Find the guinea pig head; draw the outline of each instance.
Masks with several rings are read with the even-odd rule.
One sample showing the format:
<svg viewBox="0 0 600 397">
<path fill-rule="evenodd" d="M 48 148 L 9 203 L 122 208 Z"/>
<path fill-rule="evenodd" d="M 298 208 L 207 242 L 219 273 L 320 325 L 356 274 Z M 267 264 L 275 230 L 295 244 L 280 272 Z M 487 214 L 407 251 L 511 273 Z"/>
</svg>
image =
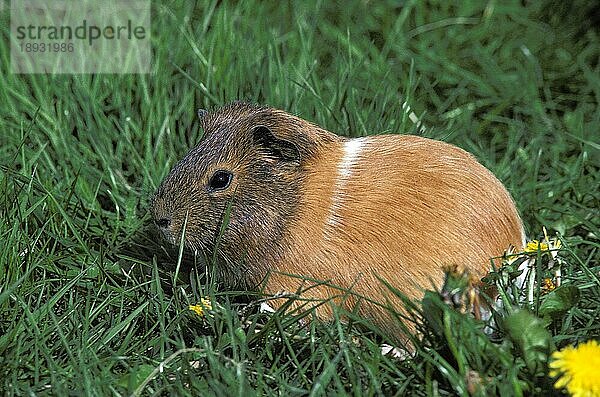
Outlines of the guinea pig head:
<svg viewBox="0 0 600 397">
<path fill-rule="evenodd" d="M 182 240 L 187 248 L 211 257 L 215 252 L 219 263 L 226 265 L 228 271 L 245 272 L 244 279 L 260 281 L 269 269 L 261 269 L 261 258 L 267 251 L 275 256 L 287 224 L 294 214 L 298 201 L 301 180 L 298 176 L 302 161 L 302 150 L 294 140 L 293 124 L 282 123 L 281 117 L 271 109 L 237 102 L 213 112 L 200 114 L 204 135 L 198 146 L 194 148 L 173 168 L 152 197 L 150 210 L 154 223 L 168 242 L 178 245 Z"/>
</svg>

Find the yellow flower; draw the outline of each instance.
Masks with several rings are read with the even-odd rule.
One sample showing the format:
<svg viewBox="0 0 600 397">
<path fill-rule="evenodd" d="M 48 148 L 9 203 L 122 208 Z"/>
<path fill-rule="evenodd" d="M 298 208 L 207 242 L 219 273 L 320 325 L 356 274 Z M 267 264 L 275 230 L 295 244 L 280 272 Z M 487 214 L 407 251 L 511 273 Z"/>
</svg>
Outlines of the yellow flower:
<svg viewBox="0 0 600 397">
<path fill-rule="evenodd" d="M 202 317 L 206 315 L 206 312 L 212 310 L 212 303 L 209 298 L 201 298 L 199 304 L 195 305 L 192 305 L 188 306 L 189 310 L 194 311 L 198 316 Z"/>
<path fill-rule="evenodd" d="M 555 258 L 557 254 L 556 251 L 560 249 L 562 245 L 560 239 L 556 238 L 549 239 L 545 226 L 543 229 L 544 234 L 544 238 L 542 241 L 534 240 L 527 242 L 524 252 L 529 254 L 538 252 L 538 250 L 542 252 L 547 251 L 551 251 L 552 257 Z"/>
<path fill-rule="evenodd" d="M 577 347 L 569 346 L 559 351 L 555 351 L 552 355 L 553 361 L 548 365 L 551 369 L 549 375 L 552 377 L 560 376 L 553 386 L 558 390 L 565 387 L 571 396 L 580 397 L 600 397 L 600 346 L 596 340 L 591 340 L 586 343 L 582 343 Z"/>
<path fill-rule="evenodd" d="M 524 250 L 525 252 L 530 253 L 534 253 L 538 252 L 538 248 L 541 251 L 547 251 L 549 248 L 549 244 L 546 242 L 541 242 L 537 240 L 534 240 L 527 242 L 526 246 Z"/>
<path fill-rule="evenodd" d="M 556 289 L 556 283 L 550 278 L 544 278 L 542 282 L 542 285 L 541 290 L 542 294 L 546 294 Z"/>
</svg>

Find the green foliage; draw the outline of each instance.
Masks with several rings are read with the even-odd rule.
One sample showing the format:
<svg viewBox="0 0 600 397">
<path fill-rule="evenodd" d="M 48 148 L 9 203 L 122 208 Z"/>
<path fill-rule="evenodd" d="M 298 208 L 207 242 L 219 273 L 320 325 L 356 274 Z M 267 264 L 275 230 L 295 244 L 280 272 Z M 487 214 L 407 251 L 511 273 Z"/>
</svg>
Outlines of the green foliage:
<svg viewBox="0 0 600 397">
<path fill-rule="evenodd" d="M 578 288 L 574 284 L 560 287 L 553 291 L 552 290 L 541 304 L 538 311 L 538 315 L 543 318 L 547 316 L 556 319 L 562 318 L 566 312 L 575 306 L 578 302 L 580 293 Z"/>
<path fill-rule="evenodd" d="M 299 2 L 217 1 L 152 3 L 152 73 L 147 75 L 17 75 L 10 73 L 9 12 L 0 10 L 0 64 L 0 370 L 0 390 L 5 394 L 101 395 L 150 394 L 233 395 L 514 395 L 551 393 L 553 381 L 546 376 L 547 357 L 553 348 L 600 336 L 600 265 L 598 260 L 600 228 L 600 108 L 600 41 L 595 6 L 585 1 L 396 2 L 351 0 L 342 4 L 313 0 Z M 381 354 L 381 343 L 389 342 L 378 330 L 347 312 L 348 321 L 323 324 L 299 313 L 264 315 L 240 293 L 219 290 L 205 275 L 202 259 L 164 251 L 154 240 L 146 214 L 148 197 L 172 166 L 201 137 L 195 109 L 214 107 L 238 98 L 280 107 L 345 136 L 381 133 L 413 133 L 449 141 L 470 151 L 505 183 L 516 200 L 531 238 L 545 227 L 563 237 L 563 285 L 547 294 L 538 286 L 532 306 L 510 301 L 515 294 L 499 275 L 489 277 L 503 289 L 507 310 L 498 312 L 493 340 L 484 331 L 487 324 L 468 315 L 431 290 L 423 302 L 412 302 L 410 313 L 422 335 L 407 361 Z M 203 295 L 220 304 L 209 317 L 198 319 L 187 308 Z M 405 101 L 422 123 L 417 125 L 402 107 Z M 466 285 L 458 280 L 453 291 L 460 292 Z"/>
<path fill-rule="evenodd" d="M 550 334 L 541 320 L 526 310 L 519 310 L 506 317 L 503 321 L 503 325 L 507 332 L 507 336 L 514 342 L 520 351 L 529 370 L 534 373 L 539 372 L 539 368 L 544 366 L 548 359 L 550 351 L 553 347 Z"/>
</svg>

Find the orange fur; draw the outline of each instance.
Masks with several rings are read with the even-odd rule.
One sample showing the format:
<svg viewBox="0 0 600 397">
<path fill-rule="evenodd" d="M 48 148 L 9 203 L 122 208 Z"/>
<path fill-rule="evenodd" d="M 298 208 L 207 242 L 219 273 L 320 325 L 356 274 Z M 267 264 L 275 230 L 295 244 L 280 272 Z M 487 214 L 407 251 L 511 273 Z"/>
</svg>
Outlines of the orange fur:
<svg viewBox="0 0 600 397">
<path fill-rule="evenodd" d="M 421 298 L 423 288 L 441 285 L 444 265 L 458 265 L 480 278 L 490 270 L 490 257 L 502 255 L 510 245 L 521 248 L 523 237 L 522 224 L 512 200 L 503 185 L 470 154 L 452 145 L 414 136 L 381 135 L 362 139 L 365 143 L 344 185 L 339 192 L 335 192 L 339 171 L 336 166 L 342 161 L 344 140 L 328 145 L 308 169 L 299 211 L 282 244 L 287 250 L 270 267 L 278 273 L 270 276 L 265 286 L 266 293 L 293 292 L 300 288 L 301 280 L 284 275 L 290 273 L 328 281 L 343 288 L 350 288 L 358 294 L 382 303 L 389 301 L 400 311 L 399 302 L 377 278 L 382 278 L 412 299 Z M 359 313 L 387 329 L 394 323 L 382 309 L 362 302 Z M 322 299 L 340 295 L 340 290 L 324 287 L 308 289 L 303 297 Z M 334 225 L 328 222 L 334 194 L 341 195 L 341 206 L 338 210 L 340 222 Z M 336 300 L 351 311 L 357 299 Z M 330 317 L 330 307 L 319 307 L 321 317 Z"/>
</svg>

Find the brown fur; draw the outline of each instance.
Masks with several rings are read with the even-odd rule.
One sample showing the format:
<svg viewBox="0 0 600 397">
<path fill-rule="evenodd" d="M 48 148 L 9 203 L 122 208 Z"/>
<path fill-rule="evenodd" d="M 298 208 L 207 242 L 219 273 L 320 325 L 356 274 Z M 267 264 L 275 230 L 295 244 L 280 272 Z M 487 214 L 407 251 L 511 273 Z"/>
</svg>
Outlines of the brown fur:
<svg viewBox="0 0 600 397">
<path fill-rule="evenodd" d="M 218 274 L 229 287 L 262 288 L 268 293 L 293 292 L 312 283 L 287 275 L 293 274 L 326 281 L 381 303 L 388 302 L 400 310 L 400 303 L 378 279 L 382 278 L 411 298 L 420 298 L 424 288 L 441 285 L 444 265 L 458 265 L 480 278 L 490 269 L 490 257 L 501 255 L 510 245 L 520 248 L 524 239 L 522 224 L 511 198 L 501 183 L 470 154 L 452 145 L 415 136 L 383 135 L 361 138 L 362 146 L 345 177 L 339 175 L 348 140 L 334 135 L 310 123 L 278 110 L 240 103 L 235 103 L 204 116 L 205 138 L 173 169 L 152 199 L 152 212 L 155 220 L 170 219 L 170 226 L 162 229 L 166 237 L 175 244 L 187 216 L 185 245 L 210 255 L 227 202 L 231 202 L 230 224 L 220 240 Z M 384 310 L 362 301 L 357 311 L 399 338 L 400 328 Z M 359 300 L 355 297 L 340 297 L 340 290 L 320 285 L 305 292 L 304 297 L 322 299 L 338 296 L 333 302 L 352 311 Z M 207 193 L 206 183 L 216 169 L 230 169 L 235 175 L 230 188 L 217 194 Z M 256 126 L 266 126 L 278 141 L 263 141 L 252 135 Z M 318 309 L 321 317 L 330 317 L 331 307 L 324 305 Z"/>
</svg>

